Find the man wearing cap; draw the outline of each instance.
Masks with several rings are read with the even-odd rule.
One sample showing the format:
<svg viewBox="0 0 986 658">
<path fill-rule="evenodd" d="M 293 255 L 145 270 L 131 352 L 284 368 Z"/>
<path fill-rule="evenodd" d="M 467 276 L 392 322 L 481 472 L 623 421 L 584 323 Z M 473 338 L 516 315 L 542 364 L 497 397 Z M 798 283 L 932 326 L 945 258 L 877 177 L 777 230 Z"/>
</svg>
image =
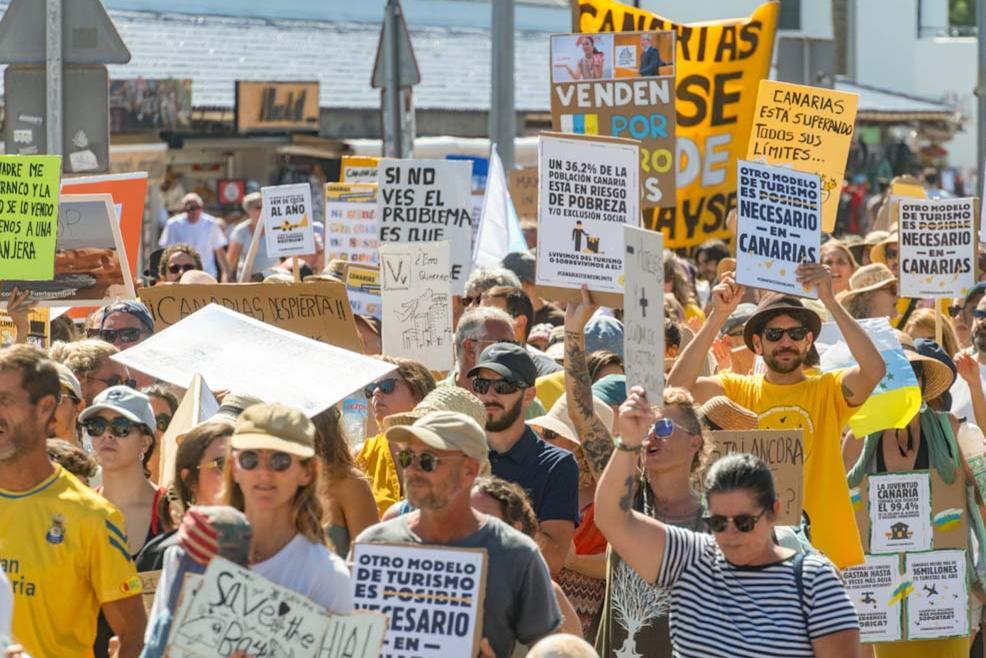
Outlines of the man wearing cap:
<svg viewBox="0 0 986 658">
<path fill-rule="evenodd" d="M 463 414 L 438 410 L 422 417 L 409 426 L 398 426 L 387 429 L 386 438 L 399 447 L 398 455 L 405 468 L 405 489 L 409 503 L 416 508 L 413 512 L 370 527 L 357 537 L 356 543 L 390 543 L 395 542 L 485 549 L 488 556 L 482 628 L 496 658 L 510 658 L 517 642 L 530 645 L 555 631 L 562 621 L 546 565 L 533 541 L 501 521 L 471 509 L 470 496 L 474 481 L 487 464 L 488 446 L 482 427 L 473 419 Z"/>
<path fill-rule="evenodd" d="M 487 413 L 486 434 L 490 449 L 489 457 L 494 475 L 518 484 L 527 491 L 539 520 L 544 556 L 553 574 L 562 567 L 579 519 L 578 496 L 578 468 L 572 453 L 546 443 L 525 423 L 524 412 L 534 400 L 536 372 L 533 362 L 523 347 L 509 343 L 495 343 L 484 350 L 475 366 L 468 371 L 471 389 L 483 402 Z"/>
<path fill-rule="evenodd" d="M 133 658 L 140 654 L 146 617 L 140 595 L 141 585 L 128 551 L 123 517 L 118 510 L 47 457 L 46 430 L 60 398 L 59 378 L 53 363 L 38 350 L 27 345 L 0 350 L 0 539 L 0 564 L 10 580 L 14 595 L 13 635 L 33 657 L 91 658 L 98 613 L 102 610 L 120 642 L 119 657 Z"/>
<path fill-rule="evenodd" d="M 159 241 L 159 246 L 164 248 L 174 244 L 183 243 L 193 246 L 202 257 L 204 270 L 218 280 L 222 272 L 222 281 L 229 281 L 229 269 L 224 248 L 227 244 L 227 240 L 217 219 L 203 211 L 203 200 L 197 193 L 188 193 L 182 199 L 183 212 L 168 219 Z"/>
<path fill-rule="evenodd" d="M 536 283 L 536 258 L 529 252 L 515 252 L 505 256 L 501 262 L 502 267 L 514 273 L 520 281 L 521 288 L 530 300 L 534 311 L 534 317 L 532 325 L 547 323 L 553 326 L 561 326 L 564 322 L 564 312 L 552 303 L 546 301 L 537 294 Z"/>
<path fill-rule="evenodd" d="M 154 321 L 147 307 L 141 301 L 121 300 L 103 307 L 100 312 L 101 316 L 98 329 L 90 332 L 92 336 L 114 345 L 121 351 L 140 343 L 154 333 Z"/>
<path fill-rule="evenodd" d="M 846 482 L 840 448 L 843 428 L 859 406 L 863 404 L 885 374 L 885 365 L 879 352 L 864 330 L 834 298 L 828 266 L 806 262 L 797 267 L 798 283 L 807 288 L 816 287 L 819 299 L 838 326 L 858 366 L 807 377 L 802 369 L 822 325 L 818 314 L 806 307 L 799 298 L 773 293 L 764 297 L 745 326 L 744 339 L 750 350 L 764 358 L 766 375 L 721 374 L 713 377 L 699 377 L 703 361 L 725 320 L 737 307 L 745 291 L 728 274 L 713 290 L 713 312 L 683 352 L 668 375 L 668 385 L 689 389 L 698 403 L 722 394 L 758 415 L 761 429 L 803 429 L 805 446 L 804 481 L 804 507 L 811 523 L 813 543 L 840 568 L 862 563 L 863 556 Z"/>
</svg>

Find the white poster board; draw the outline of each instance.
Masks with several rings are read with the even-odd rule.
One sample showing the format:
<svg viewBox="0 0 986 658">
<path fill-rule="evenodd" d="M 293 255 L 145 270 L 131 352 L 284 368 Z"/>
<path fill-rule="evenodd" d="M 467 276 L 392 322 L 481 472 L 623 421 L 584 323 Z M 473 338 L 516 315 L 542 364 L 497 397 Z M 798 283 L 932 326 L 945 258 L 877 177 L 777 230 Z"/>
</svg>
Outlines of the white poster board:
<svg viewBox="0 0 986 658">
<path fill-rule="evenodd" d="M 911 581 L 913 590 L 907 599 L 907 639 L 925 639 L 955 637 L 966 637 L 970 631 L 966 552 L 962 550 L 941 550 L 921 553 L 910 553 L 905 555 L 905 578 Z"/>
<path fill-rule="evenodd" d="M 451 246 L 450 269 L 453 294 L 463 295 L 465 280 L 469 273 L 472 251 L 472 162 L 465 160 L 380 160 L 377 205 L 377 218 L 381 243 L 428 243 L 447 240 Z"/>
<path fill-rule="evenodd" d="M 312 254 L 316 253 L 312 206 L 310 186 L 307 183 L 262 187 L 264 234 L 268 254 L 272 257 L 287 257 Z"/>
<path fill-rule="evenodd" d="M 842 576 L 848 593 L 859 616 L 860 628 L 860 638 L 862 642 L 889 642 L 902 640 L 902 627 L 901 622 L 903 605 L 899 597 L 895 599 L 894 592 L 900 581 L 900 559 L 898 555 L 867 555 L 864 564 L 842 570 Z"/>
<path fill-rule="evenodd" d="M 613 307 L 622 307 L 624 287 L 624 225 L 640 226 L 639 185 L 639 142 L 623 139 L 542 133 L 539 139 L 539 192 L 537 266 L 537 284 L 548 298 L 576 301 L 580 298 L 579 289 L 583 283 L 587 284 L 596 302 Z"/>
<path fill-rule="evenodd" d="M 381 612 L 387 615 L 389 624 L 381 658 L 398 658 L 405 655 L 420 658 L 468 658 L 477 655 L 482 632 L 482 618 L 486 583 L 487 553 L 485 549 L 457 549 L 423 545 L 356 543 L 353 550 L 352 578 L 354 608 Z M 441 587 L 409 586 L 417 580 L 427 583 L 441 583 Z"/>
<path fill-rule="evenodd" d="M 797 282 L 795 270 L 800 263 L 820 261 L 820 231 L 822 211 L 820 179 L 818 175 L 798 172 L 787 168 L 738 160 L 737 204 L 738 208 L 737 239 L 737 282 L 742 285 L 815 299 L 818 292 L 813 288 L 805 288 Z"/>
<path fill-rule="evenodd" d="M 324 190 L 325 198 L 325 242 L 326 262 L 335 259 L 374 266 L 378 264 L 379 230 L 377 220 L 377 186 L 375 182 L 371 184 L 326 183 Z"/>
<path fill-rule="evenodd" d="M 141 343 L 110 357 L 125 366 L 183 388 L 188 388 L 195 373 L 200 373 L 215 390 L 226 390 L 252 394 L 269 403 L 277 402 L 296 407 L 310 417 L 343 399 L 353 391 L 394 370 L 393 365 L 299 335 L 254 319 L 216 304 L 210 304 Z"/>
<path fill-rule="evenodd" d="M 975 200 L 971 198 L 926 200 L 901 199 L 899 209 L 899 261 L 900 293 L 902 297 L 921 299 L 926 298 L 962 298 L 976 282 Z"/>
<path fill-rule="evenodd" d="M 931 491 L 930 476 L 928 472 L 904 472 L 906 473 L 872 474 L 868 476 L 868 492 L 870 523 L 870 552 L 874 554 L 897 553 L 907 551 L 926 551 L 932 548 L 933 533 L 931 519 Z"/>
<path fill-rule="evenodd" d="M 651 404 L 660 404 L 663 399 L 665 346 L 664 342 L 664 288 L 663 237 L 661 233 L 624 225 L 625 254 L 624 260 L 625 276 L 624 315 L 624 358 L 627 387 L 642 385 Z"/>
<path fill-rule="evenodd" d="M 382 330 L 383 352 L 388 355 L 411 358 L 422 363 L 434 372 L 451 370 L 453 358 L 452 305 L 450 271 L 450 242 L 444 241 L 431 243 L 383 244 L 380 248 L 381 270 L 381 291 L 383 310 Z"/>
</svg>

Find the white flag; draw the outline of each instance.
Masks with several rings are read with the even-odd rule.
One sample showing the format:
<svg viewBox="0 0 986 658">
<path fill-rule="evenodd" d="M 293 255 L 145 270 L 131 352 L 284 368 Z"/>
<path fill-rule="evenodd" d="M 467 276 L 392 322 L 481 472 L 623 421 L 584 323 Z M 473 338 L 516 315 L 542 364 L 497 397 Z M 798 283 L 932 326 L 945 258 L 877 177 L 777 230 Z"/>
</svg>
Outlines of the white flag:
<svg viewBox="0 0 986 658">
<path fill-rule="evenodd" d="M 499 266 L 503 258 L 510 253 L 527 251 L 528 249 L 509 191 L 502 163 L 499 157 L 494 143 L 491 149 L 487 182 L 473 256 L 473 266 L 494 267 Z"/>
</svg>

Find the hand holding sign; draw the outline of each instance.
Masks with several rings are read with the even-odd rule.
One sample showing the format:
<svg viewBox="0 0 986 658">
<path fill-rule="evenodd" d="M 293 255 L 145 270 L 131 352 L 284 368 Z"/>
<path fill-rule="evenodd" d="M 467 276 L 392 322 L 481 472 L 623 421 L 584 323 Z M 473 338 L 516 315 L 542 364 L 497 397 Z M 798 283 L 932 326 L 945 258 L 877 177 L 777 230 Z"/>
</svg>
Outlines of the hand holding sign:
<svg viewBox="0 0 986 658">
<path fill-rule="evenodd" d="M 621 405 L 619 418 L 620 426 L 620 436 L 630 446 L 638 446 L 649 433 L 655 421 L 655 416 L 650 403 L 659 404 L 663 401 L 648 401 L 642 387 L 634 386 L 630 390 L 626 401 Z"/>
<path fill-rule="evenodd" d="M 573 303 L 569 303 L 566 308 L 565 315 L 565 331 L 582 332 L 587 324 L 599 307 L 592 304 L 587 285 L 583 284 L 580 289 L 581 295 L 581 302 L 577 304 Z"/>
<path fill-rule="evenodd" d="M 832 287 L 831 272 L 828 266 L 820 263 L 801 263 L 796 270 L 797 281 L 807 289 L 816 288 L 819 300 L 827 306 L 831 303 L 836 303 Z"/>
<path fill-rule="evenodd" d="M 712 292 L 713 305 L 715 312 L 727 317 L 738 307 L 746 293 L 746 288 L 736 283 L 731 274 L 726 274 L 721 278 L 720 283 L 713 287 Z"/>
</svg>

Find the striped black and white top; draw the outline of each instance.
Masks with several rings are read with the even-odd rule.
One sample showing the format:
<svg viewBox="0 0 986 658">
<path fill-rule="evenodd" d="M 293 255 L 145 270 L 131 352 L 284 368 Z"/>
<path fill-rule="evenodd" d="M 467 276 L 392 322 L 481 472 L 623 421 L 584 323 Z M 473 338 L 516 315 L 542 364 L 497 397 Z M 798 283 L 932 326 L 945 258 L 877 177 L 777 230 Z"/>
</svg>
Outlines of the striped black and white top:
<svg viewBox="0 0 986 658">
<path fill-rule="evenodd" d="M 675 656 L 681 658 L 793 657 L 814 656 L 811 641 L 833 633 L 859 627 L 857 613 L 833 565 L 824 556 L 808 555 L 803 562 L 803 607 L 799 601 L 792 557 L 779 563 L 754 567 L 737 567 L 727 562 L 713 537 L 681 528 L 666 526 L 667 536 L 662 566 L 655 585 L 671 589 L 670 627 Z"/>
</svg>

